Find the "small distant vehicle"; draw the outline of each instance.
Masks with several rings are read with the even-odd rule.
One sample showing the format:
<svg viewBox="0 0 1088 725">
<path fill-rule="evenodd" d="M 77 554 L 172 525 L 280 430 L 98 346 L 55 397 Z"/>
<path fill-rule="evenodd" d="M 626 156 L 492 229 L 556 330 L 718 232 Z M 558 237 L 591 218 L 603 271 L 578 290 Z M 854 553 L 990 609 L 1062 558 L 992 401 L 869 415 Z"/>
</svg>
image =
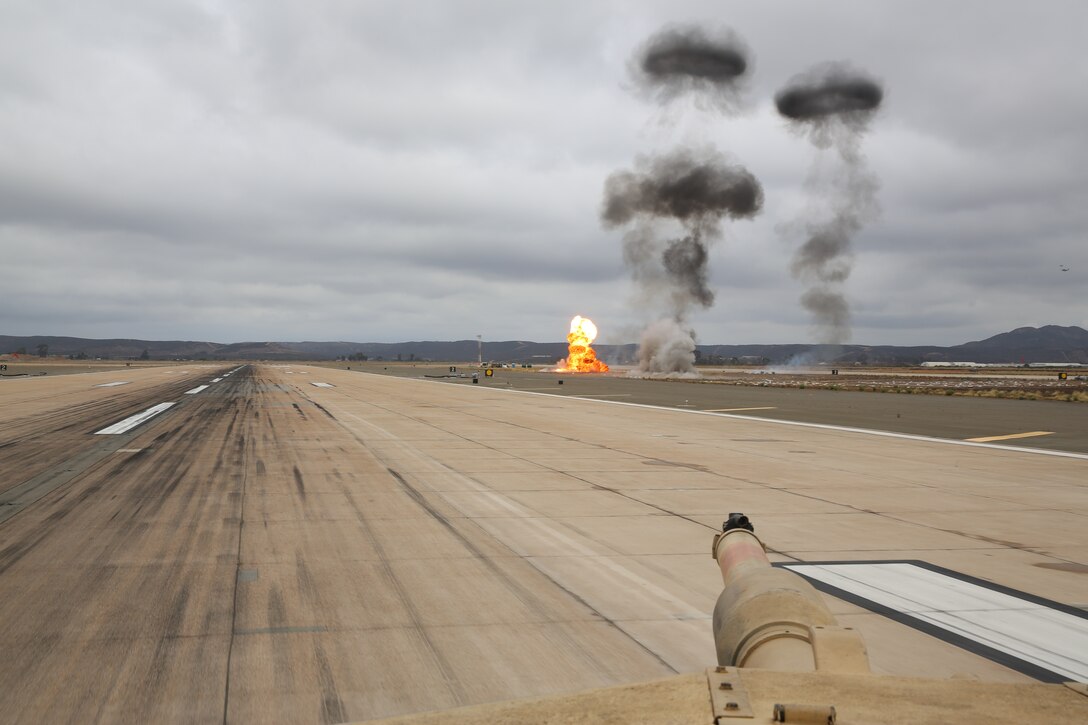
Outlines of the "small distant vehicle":
<svg viewBox="0 0 1088 725">
<path fill-rule="evenodd" d="M 1069 267 L 1063 264 L 1059 265 L 1061 271 L 1063 272 L 1067 272 L 1071 269 Z"/>
</svg>

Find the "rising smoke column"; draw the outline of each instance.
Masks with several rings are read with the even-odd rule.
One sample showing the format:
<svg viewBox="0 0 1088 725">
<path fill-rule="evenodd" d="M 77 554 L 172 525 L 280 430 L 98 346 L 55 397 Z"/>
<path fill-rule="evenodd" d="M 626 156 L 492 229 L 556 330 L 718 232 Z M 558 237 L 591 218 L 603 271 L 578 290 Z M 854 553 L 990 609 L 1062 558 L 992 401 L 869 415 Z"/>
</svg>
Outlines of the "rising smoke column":
<svg viewBox="0 0 1088 725">
<path fill-rule="evenodd" d="M 810 286 L 800 298 L 802 305 L 814 315 L 820 343 L 842 344 L 850 338 L 850 310 L 841 288 L 852 269 L 851 239 L 877 210 L 876 194 L 879 180 L 866 168 L 864 156 L 859 151 L 860 141 L 883 98 L 883 89 L 876 80 L 844 63 L 828 63 L 813 68 L 791 79 L 775 96 L 776 108 L 790 123 L 791 129 L 805 137 L 820 150 L 835 149 L 841 162 L 832 173 L 812 172 L 808 184 L 810 192 L 826 200 L 825 216 L 800 220 L 809 238 L 795 253 L 791 266 L 792 275 Z"/>
<path fill-rule="evenodd" d="M 739 106 L 750 64 L 750 51 L 737 34 L 728 28 L 707 28 L 691 25 L 671 25 L 651 36 L 635 53 L 627 68 L 636 88 L 645 96 L 665 105 L 682 96 L 692 95 L 697 106 L 729 113 L 734 112 Z"/>
<path fill-rule="evenodd" d="M 606 179 L 601 215 L 603 224 L 608 228 L 631 227 L 624 237 L 624 260 L 648 302 L 667 304 L 668 316 L 646 328 L 639 343 L 640 371 L 646 373 L 692 372 L 694 368 L 694 334 L 686 325 L 692 307 L 710 308 L 715 298 L 707 283 L 708 246 L 721 237 L 723 219 L 751 218 L 762 208 L 763 192 L 758 180 L 745 168 L 731 162 L 717 150 L 705 149 L 697 153 L 688 149 L 678 149 L 664 155 L 638 158 L 634 169 L 615 172 Z M 682 236 L 669 240 L 660 231 L 660 224 L 671 222 L 682 230 Z"/>
</svg>

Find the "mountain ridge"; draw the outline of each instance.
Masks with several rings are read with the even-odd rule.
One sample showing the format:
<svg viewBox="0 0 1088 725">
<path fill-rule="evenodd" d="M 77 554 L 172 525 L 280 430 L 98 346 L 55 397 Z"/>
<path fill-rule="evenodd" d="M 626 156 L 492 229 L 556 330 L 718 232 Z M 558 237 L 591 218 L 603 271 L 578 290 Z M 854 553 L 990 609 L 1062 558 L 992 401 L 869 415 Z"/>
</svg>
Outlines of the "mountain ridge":
<svg viewBox="0 0 1088 725">
<path fill-rule="evenodd" d="M 927 362 L 963 362 L 1018 364 L 1047 362 L 1088 364 L 1088 330 L 1075 326 L 1046 325 L 1041 327 L 1021 327 L 983 339 L 952 346 L 837 345 L 787 344 L 698 345 L 699 362 L 714 364 L 781 364 L 824 361 L 839 364 L 906 365 Z M 50 356 L 84 356 L 94 358 L 132 359 L 141 357 L 145 349 L 150 359 L 193 359 L 290 360 L 333 359 L 363 355 L 372 360 L 382 360 L 475 362 L 479 349 L 477 340 L 437 341 L 409 341 L 397 343 L 362 343 L 343 341 L 265 341 L 226 343 L 199 341 L 153 341 L 128 338 L 95 339 L 59 336 L 0 336 L 0 355 L 21 350 L 33 357 L 44 344 Z M 551 365 L 566 356 L 566 342 L 540 343 L 530 341 L 514 340 L 483 343 L 484 360 Z M 636 344 L 595 346 L 601 358 L 618 365 L 637 361 Z"/>
</svg>

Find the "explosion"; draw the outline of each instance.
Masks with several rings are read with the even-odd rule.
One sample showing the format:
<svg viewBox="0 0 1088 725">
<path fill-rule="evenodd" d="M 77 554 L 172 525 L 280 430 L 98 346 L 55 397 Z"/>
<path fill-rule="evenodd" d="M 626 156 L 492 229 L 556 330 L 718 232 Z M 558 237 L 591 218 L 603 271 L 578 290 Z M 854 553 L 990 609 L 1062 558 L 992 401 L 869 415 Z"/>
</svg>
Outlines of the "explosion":
<svg viewBox="0 0 1088 725">
<path fill-rule="evenodd" d="M 590 319 L 577 315 L 571 320 L 570 331 L 567 337 L 569 345 L 568 358 L 558 362 L 558 372 L 606 372 L 610 369 L 607 364 L 597 359 L 596 354 L 591 345 L 597 336 L 597 328 Z"/>
</svg>

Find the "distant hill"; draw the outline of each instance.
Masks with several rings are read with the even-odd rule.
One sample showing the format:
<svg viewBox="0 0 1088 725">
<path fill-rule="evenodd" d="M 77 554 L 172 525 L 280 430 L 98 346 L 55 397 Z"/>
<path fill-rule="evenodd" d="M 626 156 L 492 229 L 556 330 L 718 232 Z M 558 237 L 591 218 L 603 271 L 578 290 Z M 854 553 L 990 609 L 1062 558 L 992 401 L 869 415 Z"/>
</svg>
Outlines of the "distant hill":
<svg viewBox="0 0 1088 725">
<path fill-rule="evenodd" d="M 802 344 L 762 345 L 699 345 L 698 352 L 702 362 L 722 364 L 752 362 L 763 364 L 783 364 L 792 361 L 823 361 L 841 364 L 917 364 L 924 362 L 1035 363 L 1039 362 L 1088 363 L 1088 331 L 1082 328 L 1050 325 L 1038 328 L 1023 327 L 979 341 L 949 347 L 925 346 L 806 345 Z M 434 360 L 470 363 L 478 358 L 477 340 L 445 341 L 417 341 L 397 343 L 319 342 L 247 342 L 227 344 L 190 341 L 150 341 L 130 339 L 98 340 L 68 337 L 0 335 L 0 354 L 23 350 L 34 356 L 41 345 L 48 346 L 49 356 L 86 356 L 91 358 L 136 359 L 146 350 L 151 359 L 262 360 L 297 360 L 334 359 L 363 354 L 372 360 Z M 500 341 L 483 343 L 484 360 L 548 365 L 566 356 L 565 342 Z M 596 345 L 602 359 L 621 364 L 637 360 L 636 345 Z"/>
<path fill-rule="evenodd" d="M 138 358 L 146 348 L 154 359 L 174 358 L 193 359 L 212 356 L 224 346 L 216 343 L 185 341 L 148 341 L 132 339 L 109 339 L 105 340 L 50 336 L 33 336 L 21 337 L 0 335 L 0 353 L 12 353 L 24 348 L 29 355 L 36 355 L 39 344 L 48 346 L 48 354 L 65 356 L 82 354 L 92 358 L 117 359 Z"/>
<path fill-rule="evenodd" d="M 960 359 L 978 362 L 1071 362 L 1088 363 L 1088 331 L 1077 326 L 1065 327 L 1050 325 L 1038 328 L 1023 327 L 979 341 L 965 343 L 950 349 L 967 356 Z"/>
</svg>

